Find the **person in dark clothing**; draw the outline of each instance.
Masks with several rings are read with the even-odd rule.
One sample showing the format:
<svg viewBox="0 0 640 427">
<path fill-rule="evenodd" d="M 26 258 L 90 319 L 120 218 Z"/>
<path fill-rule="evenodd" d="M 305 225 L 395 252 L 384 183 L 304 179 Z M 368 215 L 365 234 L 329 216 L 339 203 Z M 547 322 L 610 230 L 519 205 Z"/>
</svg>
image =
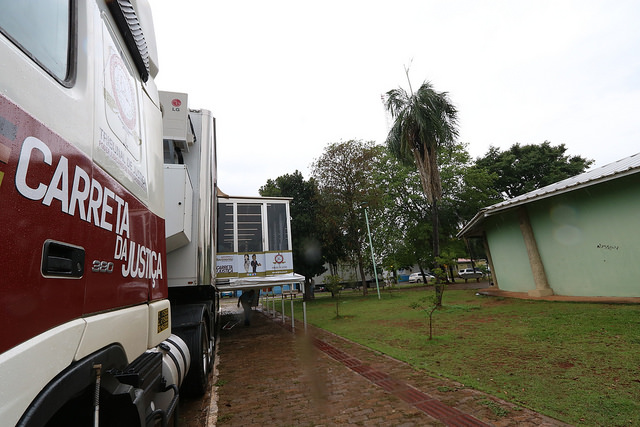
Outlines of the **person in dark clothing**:
<svg viewBox="0 0 640 427">
<path fill-rule="evenodd" d="M 244 326 L 250 326 L 250 320 L 252 312 L 251 308 L 255 294 L 255 290 L 251 289 L 251 290 L 242 293 L 238 300 L 237 306 L 239 307 L 241 303 L 244 311 Z"/>
</svg>

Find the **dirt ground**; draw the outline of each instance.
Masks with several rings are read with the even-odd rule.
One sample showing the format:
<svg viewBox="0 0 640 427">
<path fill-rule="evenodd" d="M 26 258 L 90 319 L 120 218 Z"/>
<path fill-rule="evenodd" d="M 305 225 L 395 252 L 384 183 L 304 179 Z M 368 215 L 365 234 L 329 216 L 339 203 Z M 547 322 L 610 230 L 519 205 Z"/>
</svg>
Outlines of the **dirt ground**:
<svg viewBox="0 0 640 427">
<path fill-rule="evenodd" d="M 178 412 L 178 426 L 183 427 L 200 427 L 215 426 L 215 415 L 211 409 L 211 404 L 214 387 L 213 382 L 215 381 L 215 377 L 212 372 L 210 379 L 212 386 L 206 394 L 199 398 L 186 398 L 181 396 Z M 209 418 L 214 423 L 209 425 Z"/>
</svg>

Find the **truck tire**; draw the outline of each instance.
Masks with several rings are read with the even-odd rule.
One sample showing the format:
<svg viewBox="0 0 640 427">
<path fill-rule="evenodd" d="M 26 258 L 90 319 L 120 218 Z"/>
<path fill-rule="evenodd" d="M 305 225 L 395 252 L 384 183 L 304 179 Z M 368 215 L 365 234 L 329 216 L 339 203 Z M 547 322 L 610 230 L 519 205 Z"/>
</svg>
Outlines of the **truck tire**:
<svg viewBox="0 0 640 427">
<path fill-rule="evenodd" d="M 183 337 L 191 353 L 191 359 L 190 368 L 183 385 L 182 389 L 186 396 L 197 397 L 204 395 L 208 388 L 208 383 L 213 357 L 213 341 L 210 336 L 206 322 L 203 320 L 194 328 L 192 328 L 185 332 Z"/>
</svg>

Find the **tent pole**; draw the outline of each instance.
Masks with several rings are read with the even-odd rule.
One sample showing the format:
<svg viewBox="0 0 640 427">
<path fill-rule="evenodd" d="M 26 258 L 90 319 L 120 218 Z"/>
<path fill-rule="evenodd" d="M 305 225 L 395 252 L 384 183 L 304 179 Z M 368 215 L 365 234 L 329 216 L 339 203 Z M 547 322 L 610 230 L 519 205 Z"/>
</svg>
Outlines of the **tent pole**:
<svg viewBox="0 0 640 427">
<path fill-rule="evenodd" d="M 294 307 L 293 296 L 291 299 L 291 323 L 292 331 L 295 331 L 294 312 Z"/>
<path fill-rule="evenodd" d="M 275 292 L 274 294 L 273 289 L 272 287 L 271 300 L 271 309 L 270 311 L 271 317 L 275 317 Z"/>
<path fill-rule="evenodd" d="M 267 304 L 267 314 L 271 315 L 270 308 L 270 295 L 268 290 L 267 292 L 266 298 Z"/>
<path fill-rule="evenodd" d="M 275 289 L 273 289 L 272 300 L 272 317 L 275 318 L 276 316 L 275 303 L 276 305 L 276 296 Z"/>
<path fill-rule="evenodd" d="M 267 312 L 268 314 L 268 294 L 266 291 L 263 295 L 263 308 L 266 314 Z"/>
<path fill-rule="evenodd" d="M 307 327 L 306 306 L 306 281 L 304 282 L 300 282 L 300 285 L 302 289 L 303 297 L 302 306 L 303 304 L 303 318 L 304 332 L 306 335 L 307 331 Z"/>
<path fill-rule="evenodd" d="M 306 305 L 306 301 L 303 300 L 303 319 L 305 335 L 307 332 L 307 322 Z"/>
<path fill-rule="evenodd" d="M 281 286 L 281 295 L 282 313 L 282 322 L 284 325 L 285 321 L 285 314 L 284 291 L 284 286 Z"/>
</svg>

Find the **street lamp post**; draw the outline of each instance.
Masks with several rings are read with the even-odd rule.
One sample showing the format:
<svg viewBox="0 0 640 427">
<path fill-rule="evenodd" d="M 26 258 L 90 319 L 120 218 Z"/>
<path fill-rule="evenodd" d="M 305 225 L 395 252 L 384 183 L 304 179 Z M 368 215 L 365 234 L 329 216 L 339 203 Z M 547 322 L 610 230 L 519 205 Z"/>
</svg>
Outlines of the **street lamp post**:
<svg viewBox="0 0 640 427">
<path fill-rule="evenodd" d="M 365 217 L 366 221 L 369 240 L 371 250 L 371 254 L 374 271 L 374 273 L 376 284 L 378 297 L 379 301 L 381 299 L 379 287 L 379 282 L 378 280 L 376 264 L 374 254 L 374 250 L 373 248 L 371 235 L 369 223 L 367 209 L 366 205 L 364 209 L 365 213 Z"/>
</svg>

